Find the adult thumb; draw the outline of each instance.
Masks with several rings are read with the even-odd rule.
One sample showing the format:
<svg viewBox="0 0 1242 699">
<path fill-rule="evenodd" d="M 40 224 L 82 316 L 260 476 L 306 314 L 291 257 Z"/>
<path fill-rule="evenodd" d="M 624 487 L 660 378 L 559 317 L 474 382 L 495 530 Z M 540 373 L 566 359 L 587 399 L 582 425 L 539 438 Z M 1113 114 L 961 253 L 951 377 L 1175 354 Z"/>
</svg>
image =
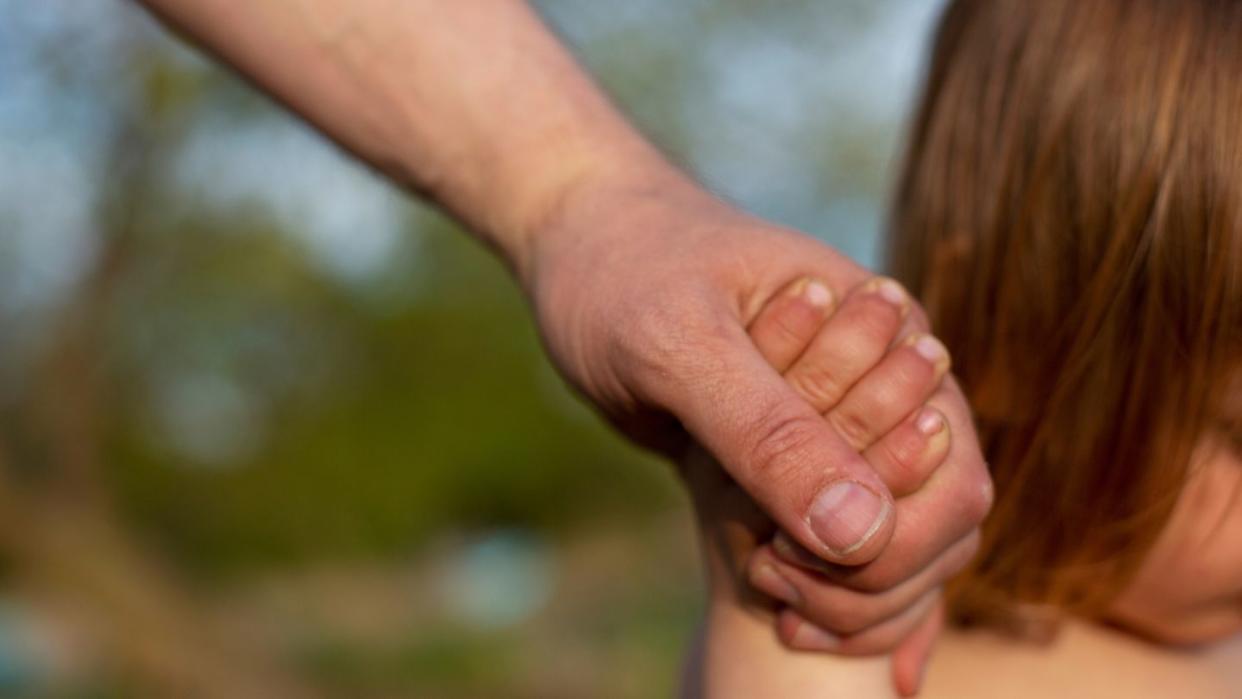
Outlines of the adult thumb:
<svg viewBox="0 0 1242 699">
<path fill-rule="evenodd" d="M 874 559 L 891 539 L 896 518 L 891 494 L 872 468 L 814 408 L 799 396 L 763 358 L 740 326 L 713 342 L 711 352 L 696 368 L 694 380 L 674 380 L 663 389 L 664 401 L 692 436 L 722 464 L 732 477 L 786 533 L 825 561 L 854 566 Z"/>
</svg>

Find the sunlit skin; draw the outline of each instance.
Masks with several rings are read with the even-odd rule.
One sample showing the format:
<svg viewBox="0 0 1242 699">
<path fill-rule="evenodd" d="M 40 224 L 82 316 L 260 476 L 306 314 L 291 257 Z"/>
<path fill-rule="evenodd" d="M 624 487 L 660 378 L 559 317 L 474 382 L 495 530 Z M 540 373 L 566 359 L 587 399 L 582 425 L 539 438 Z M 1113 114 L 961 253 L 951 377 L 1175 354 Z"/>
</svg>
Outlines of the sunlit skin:
<svg viewBox="0 0 1242 699">
<path fill-rule="evenodd" d="M 941 389 L 951 361 L 940 342 L 925 334 L 901 335 L 902 320 L 911 301 L 892 280 L 877 280 L 860 286 L 838 302 L 817 281 L 803 279 L 792 283 L 765 306 L 748 330 L 766 360 L 832 424 L 848 424 L 844 431 L 899 500 L 914 500 L 903 525 L 938 531 L 937 537 L 957 538 L 945 556 L 913 576 L 902 576 L 878 564 L 864 570 L 826 564 L 781 533 L 771 545 L 760 545 L 776 526 L 734 482 L 725 477 L 703 451 L 695 451 L 685 462 L 701 524 L 712 592 L 699 659 L 688 668 L 687 696 L 725 697 L 803 691 L 803 679 L 843 691 L 916 692 L 923 659 L 896 653 L 890 662 L 881 655 L 903 637 L 930 642 L 941 628 L 940 585 L 969 560 L 978 546 L 978 534 L 969 524 L 991 497 L 980 491 L 973 503 L 964 503 L 956 521 L 920 517 L 918 492 L 937 472 L 954 438 L 975 439 L 970 423 L 955 423 L 923 401 Z M 783 671 L 782 662 L 804 662 L 776 651 L 778 641 L 792 649 L 855 656 L 882 656 L 875 660 L 819 660 L 811 677 Z M 851 319 L 864 312 L 877 322 L 858 324 Z M 755 591 L 779 601 L 775 606 Z M 766 627 L 776 620 L 776 634 Z M 895 683 L 884 682 L 890 671 Z"/>
<path fill-rule="evenodd" d="M 1227 405 L 1212 431 L 1202 437 L 1176 509 L 1134 581 L 1120 594 L 1107 622 L 1121 626 L 1120 634 L 1072 620 L 1052 647 L 991 634 L 949 634 L 925 694 L 932 697 L 990 696 L 997 686 L 1009 686 L 1014 696 L 1042 696 L 1051 691 L 1125 691 L 1127 696 L 1166 696 L 1171 686 L 1206 697 L 1225 697 L 1230 681 L 1220 668 L 1235 666 L 1242 647 L 1189 655 L 1159 649 L 1139 637 L 1177 646 L 1192 646 L 1237 637 L 1242 628 L 1242 451 L 1239 447 L 1235 406 Z M 733 484 L 721 481 L 695 490 L 707 542 L 712 593 L 698 665 L 689 668 L 689 696 L 748 697 L 768 691 L 777 696 L 838 696 L 832 689 L 848 688 L 854 696 L 883 697 L 893 692 L 882 680 L 891 668 L 884 659 L 832 660 L 786 650 L 767 627 L 767 619 L 778 618 L 780 638 L 791 648 L 865 654 L 872 640 L 912 624 L 921 633 L 941 623 L 938 618 L 909 615 L 880 597 L 825 589 L 810 557 L 782 555 L 780 546 L 762 546 L 747 562 L 744 575 L 730 555 L 746 547 L 749 531 L 763 531 L 763 517 Z M 927 409 L 917 409 L 920 392 L 927 389 L 907 362 L 919 360 L 903 353 L 911 345 L 899 343 L 871 356 L 872 364 L 829 413 L 881 393 L 908 415 L 875 441 L 874 451 L 898 457 L 881 468 L 897 493 L 913 487 L 936 468 L 951 431 L 924 433 L 917 428 Z M 780 296 L 764 310 L 750 332 L 762 351 L 791 376 L 781 357 L 796 356 L 802 366 L 819 364 L 831 374 L 810 336 L 831 333 L 831 319 L 817 331 L 804 308 Z M 858 625 L 855 634 L 829 634 L 807 622 L 800 613 L 833 595 L 850 600 L 836 608 L 873 611 L 866 621 L 837 617 L 838 626 Z M 951 568 L 935 575 L 932 588 L 913 588 L 906 594 L 923 599 L 923 609 L 935 609 L 936 586 L 951 575 Z M 754 587 L 783 602 L 772 607 L 747 591 Z M 978 542 L 970 536 L 958 546 L 963 558 L 972 555 Z M 694 458 L 687 467 L 706 481 L 712 475 Z M 1124 679 L 1114 673 L 1118 662 L 1128 665 Z M 933 362 L 922 369 L 934 376 Z M 876 611 L 888 606 L 888 617 Z"/>
<path fill-rule="evenodd" d="M 1110 620 L 1159 641 L 1189 646 L 1218 640 L 1242 632 L 1242 449 L 1234 429 L 1238 421 L 1221 419 L 1220 426 L 1201 439 L 1192 461 L 1191 474 L 1172 516 L 1133 582 L 1120 596 L 1110 614 Z"/>
</svg>

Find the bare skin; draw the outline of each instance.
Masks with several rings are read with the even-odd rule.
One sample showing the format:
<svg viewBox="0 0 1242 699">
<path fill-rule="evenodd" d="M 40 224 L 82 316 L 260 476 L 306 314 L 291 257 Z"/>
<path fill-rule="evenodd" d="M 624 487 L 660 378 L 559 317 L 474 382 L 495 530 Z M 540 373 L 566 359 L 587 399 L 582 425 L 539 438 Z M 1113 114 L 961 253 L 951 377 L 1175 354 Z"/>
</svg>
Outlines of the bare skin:
<svg viewBox="0 0 1242 699">
<path fill-rule="evenodd" d="M 920 527 L 942 528 L 935 536 L 958 536 L 957 542 L 934 563 L 905 579 L 888 581 L 883 567 L 854 568 L 825 563 L 781 532 L 771 539 L 775 525 L 702 449 L 693 451 L 684 463 L 702 529 L 711 592 L 699 657 L 688 669 L 688 695 L 714 697 L 796 694 L 806 687 L 825 686 L 863 696 L 915 693 L 925 657 L 897 651 L 889 662 L 836 660 L 790 653 L 788 649 L 828 652 L 845 656 L 873 656 L 899 644 L 928 649 L 941 627 L 940 586 L 973 556 L 979 540 L 969 512 L 954 521 L 919 520 L 919 500 L 925 483 L 937 476 L 955 435 L 974 440 L 970 424 L 951 424 L 937 407 L 947 387 L 948 352 L 929 334 L 901 334 L 910 301 L 891 280 L 875 279 L 836 303 L 816 280 L 799 280 L 780 292 L 760 312 L 748 331 L 761 354 L 829 424 L 837 425 Z M 777 671 L 757 672 L 770 662 Z M 883 682 L 891 668 L 892 684 Z M 844 357 L 842 347 L 854 348 Z"/>
<path fill-rule="evenodd" d="M 866 270 L 810 237 L 760 221 L 716 199 L 666 162 L 615 110 L 525 3 L 515 0 L 361 0 L 346 3 L 333 0 L 145 0 L 154 13 L 213 53 L 353 153 L 404 186 L 446 208 L 507 261 L 529 296 L 549 353 L 567 380 L 634 441 L 680 456 L 692 440 L 703 445 L 769 519 L 816 559 L 865 571 L 847 578 L 875 594 L 899 586 L 922 571 L 956 561 L 963 532 L 977 527 L 988 507 L 990 481 L 975 439 L 955 439 L 937 475 L 898 499 L 860 450 L 852 422 L 824 420 L 820 403 L 834 396 L 822 376 L 807 374 L 795 390 L 754 346 L 746 331 L 765 302 L 793 280 L 814 275 L 839 299 L 871 278 Z M 932 401 L 953 427 L 970 425 L 969 407 L 952 381 Z M 918 634 L 890 642 L 916 666 L 931 642 Z M 902 321 L 902 335 L 927 331 L 924 315 L 912 302 Z M 837 611 L 831 604 L 802 610 L 809 619 L 831 630 Z M 863 328 L 876 321 L 872 313 L 861 313 L 852 321 Z M 839 361 L 849 363 L 855 348 L 841 344 Z"/>
<path fill-rule="evenodd" d="M 918 696 L 923 699 L 1019 699 L 1121 697 L 1140 699 L 1191 697 L 1198 699 L 1234 699 L 1242 682 L 1242 637 L 1200 648 L 1175 649 L 1146 642 L 1128 633 L 1080 621 L 1068 621 L 1054 642 L 1044 645 L 1016 640 L 985 631 L 968 632 L 951 628 L 941 635 Z M 847 658 L 795 652 L 780 644 L 765 621 L 737 606 L 714 609 L 716 627 L 702 652 L 702 663 L 712 671 L 709 689 L 692 686 L 684 695 L 725 699 L 761 696 L 837 699 L 844 697 L 884 698 L 897 696 L 888 681 L 888 666 L 883 658 Z"/>
<path fill-rule="evenodd" d="M 1229 699 L 1237 696 L 1237 689 L 1242 683 L 1242 637 L 1205 647 L 1178 649 L 1151 643 L 1119 630 L 1071 619 L 1051 644 L 1041 645 L 1004 638 L 990 632 L 968 632 L 950 629 L 942 638 L 928 670 L 923 697 L 930 699 L 988 699 L 999 696 L 1020 699 L 1055 696 L 1070 699 L 1110 696 L 1156 699 L 1168 697 L 1193 697 L 1205 699 Z"/>
<path fill-rule="evenodd" d="M 1225 406 L 1217 425 L 1201 439 L 1175 511 L 1139 571 L 1100 624 L 1068 618 L 1052 642 L 1016 639 L 988 631 L 949 630 L 940 643 L 920 696 L 968 699 L 972 697 L 1231 697 L 1242 679 L 1242 617 L 1240 613 L 1242 510 L 1237 499 L 1242 476 L 1242 453 L 1229 427 L 1238 424 L 1237 404 Z M 698 654 L 687 672 L 687 696 L 721 699 L 756 696 L 883 697 L 920 688 L 904 684 L 903 656 L 892 657 L 895 686 L 884 683 L 889 667 L 880 659 L 827 658 L 795 650 L 828 651 L 840 655 L 867 655 L 896 637 L 933 638 L 941 622 L 938 589 L 957 569 L 955 561 L 925 569 L 907 582 L 875 595 L 841 580 L 843 574 L 856 580 L 866 575 L 825 566 L 779 533 L 771 544 L 759 545 L 772 526 L 733 482 L 724 477 L 704 452 L 697 452 L 686 463 L 704 536 L 711 595 Z M 848 386 L 834 400 L 819 405 L 830 423 L 849 419 L 858 446 L 895 495 L 917 494 L 926 479 L 935 477 L 952 435 L 939 412 L 923 403 L 947 367 L 933 340 L 916 335 L 897 343 L 898 323 L 876 324 L 873 349 L 852 368 L 834 357 L 834 347 L 866 343 L 849 319 L 852 310 L 876 300 L 863 287 L 819 323 L 809 309 L 806 292 L 779 295 L 763 309 L 749 331 L 758 348 L 797 390 L 807 371 L 828 377 L 833 385 Z M 964 561 L 972 556 L 979 539 L 968 531 L 954 548 Z M 835 632 L 829 632 L 807 619 L 832 616 Z M 781 603 L 754 594 L 756 589 Z"/>
</svg>

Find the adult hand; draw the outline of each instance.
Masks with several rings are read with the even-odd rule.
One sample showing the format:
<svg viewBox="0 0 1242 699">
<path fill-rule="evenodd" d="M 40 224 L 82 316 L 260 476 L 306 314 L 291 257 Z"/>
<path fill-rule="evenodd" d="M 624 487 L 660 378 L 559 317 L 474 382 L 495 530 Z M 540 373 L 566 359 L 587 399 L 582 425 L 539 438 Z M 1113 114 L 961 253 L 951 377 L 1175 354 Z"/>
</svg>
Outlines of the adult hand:
<svg viewBox="0 0 1242 699">
<path fill-rule="evenodd" d="M 956 383 L 946 375 L 951 363 L 944 345 L 922 332 L 901 337 L 902 319 L 912 307 L 908 297 L 893 280 L 875 278 L 856 288 L 837 304 L 814 280 L 798 280 L 772 298 L 748 327 L 749 336 L 770 365 L 860 452 L 896 498 L 898 514 L 917 514 L 921 492 L 930 479 L 938 477 L 955 435 L 941 408 L 953 406 Z M 940 586 L 972 559 L 980 537 L 976 528 L 915 575 L 895 585 L 872 584 L 860 570 L 824 563 L 780 532 L 770 544 L 755 549 L 755 543 L 769 539 L 762 517 L 747 511 L 747 499 L 732 483 L 718 475 L 721 485 L 694 488 L 695 501 L 716 558 L 711 561 L 713 578 L 742 575 L 743 558 L 748 558 L 744 575 L 750 585 L 782 603 L 777 624 L 778 637 L 792 648 L 861 656 L 892 651 L 891 666 L 897 690 L 906 696 L 915 693 L 941 621 Z M 713 482 L 699 460 L 690 459 L 689 479 L 700 484 Z M 958 437 L 976 441 L 969 424 L 957 426 Z"/>
<path fill-rule="evenodd" d="M 835 360 L 791 383 L 758 351 L 747 330 L 767 300 L 792 279 L 822 278 L 841 299 L 871 275 L 817 240 L 754 219 L 717 200 L 671 172 L 657 172 L 631 186 L 585 184 L 571 190 L 535 237 L 526 276 L 549 350 L 566 377 L 631 438 L 676 456 L 691 436 L 717 458 L 726 472 L 716 482 L 743 489 L 785 534 L 758 553 L 806 571 L 799 581 L 804 601 L 796 619 L 782 617 L 782 640 L 794 647 L 815 648 L 795 621 L 844 636 L 854 634 L 874 621 L 858 603 L 861 596 L 883 601 L 869 606 L 876 616 L 914 618 L 925 622 L 895 624 L 837 651 L 874 653 L 897 649 L 894 662 L 899 685 L 914 686 L 933 639 L 938 617 L 930 600 L 942 580 L 965 564 L 991 497 L 991 484 L 974 435 L 968 407 L 955 382 L 947 379 L 931 399 L 957 437 L 942 465 L 915 483 L 887 483 L 860 454 L 866 423 L 823 418 L 842 396 L 841 367 L 874 359 L 876 347 L 888 347 L 894 337 L 927 330 L 925 317 L 913 301 L 903 322 L 881 303 L 844 305 L 837 323 L 850 329 L 827 355 Z M 744 578 L 748 554 L 772 534 L 747 516 L 749 534 L 735 541 L 737 570 Z M 713 479 L 696 478 L 690 487 L 701 487 Z M 843 483 L 848 497 L 837 496 Z"/>
<path fill-rule="evenodd" d="M 774 370 L 757 350 L 745 329 L 768 298 L 792 279 L 810 276 L 824 280 L 839 297 L 871 275 L 832 249 L 804 235 L 761 222 L 729 207 L 671 171 L 645 174 L 633 186 L 584 184 L 570 189 L 533 238 L 526 277 L 547 347 L 564 376 L 626 433 L 639 442 L 673 453 L 684 446 L 686 432 L 717 458 L 729 474 L 797 543 L 823 561 L 852 566 L 871 563 L 854 575 L 880 587 L 909 577 L 978 525 L 989 505 L 990 480 L 974 439 L 954 439 L 954 451 L 908 518 L 897 517 L 891 492 L 844 435 Z M 958 434 L 971 435 L 968 408 L 958 392 L 945 397 L 943 409 Z M 912 330 L 926 330 L 925 316 L 916 308 L 905 321 Z M 802 393 L 840 389 L 808 377 Z M 860 326 L 879 325 L 878 319 L 864 314 L 852 321 Z M 842 362 L 863 347 L 841 347 Z"/>
</svg>

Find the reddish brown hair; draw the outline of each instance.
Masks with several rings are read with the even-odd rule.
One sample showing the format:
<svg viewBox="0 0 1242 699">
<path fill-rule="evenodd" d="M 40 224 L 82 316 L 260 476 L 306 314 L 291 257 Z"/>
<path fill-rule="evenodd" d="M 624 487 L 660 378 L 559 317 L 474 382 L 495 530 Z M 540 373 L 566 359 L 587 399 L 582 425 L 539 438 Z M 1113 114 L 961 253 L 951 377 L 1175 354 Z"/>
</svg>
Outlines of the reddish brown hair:
<svg viewBox="0 0 1242 699">
<path fill-rule="evenodd" d="M 972 404 L 996 484 L 997 504 L 985 525 L 981 555 L 950 592 L 951 605 L 959 618 L 1002 619 L 1024 602 L 1090 615 L 1100 613 L 1126 583 L 1166 522 L 1184 481 L 1191 449 L 1215 418 L 1226 389 L 1223 379 L 1242 359 L 1242 2 L 1221 0 L 959 0 L 948 7 L 937 34 L 923 100 L 916 117 L 892 221 L 891 260 L 895 275 L 923 300 Z"/>
</svg>

